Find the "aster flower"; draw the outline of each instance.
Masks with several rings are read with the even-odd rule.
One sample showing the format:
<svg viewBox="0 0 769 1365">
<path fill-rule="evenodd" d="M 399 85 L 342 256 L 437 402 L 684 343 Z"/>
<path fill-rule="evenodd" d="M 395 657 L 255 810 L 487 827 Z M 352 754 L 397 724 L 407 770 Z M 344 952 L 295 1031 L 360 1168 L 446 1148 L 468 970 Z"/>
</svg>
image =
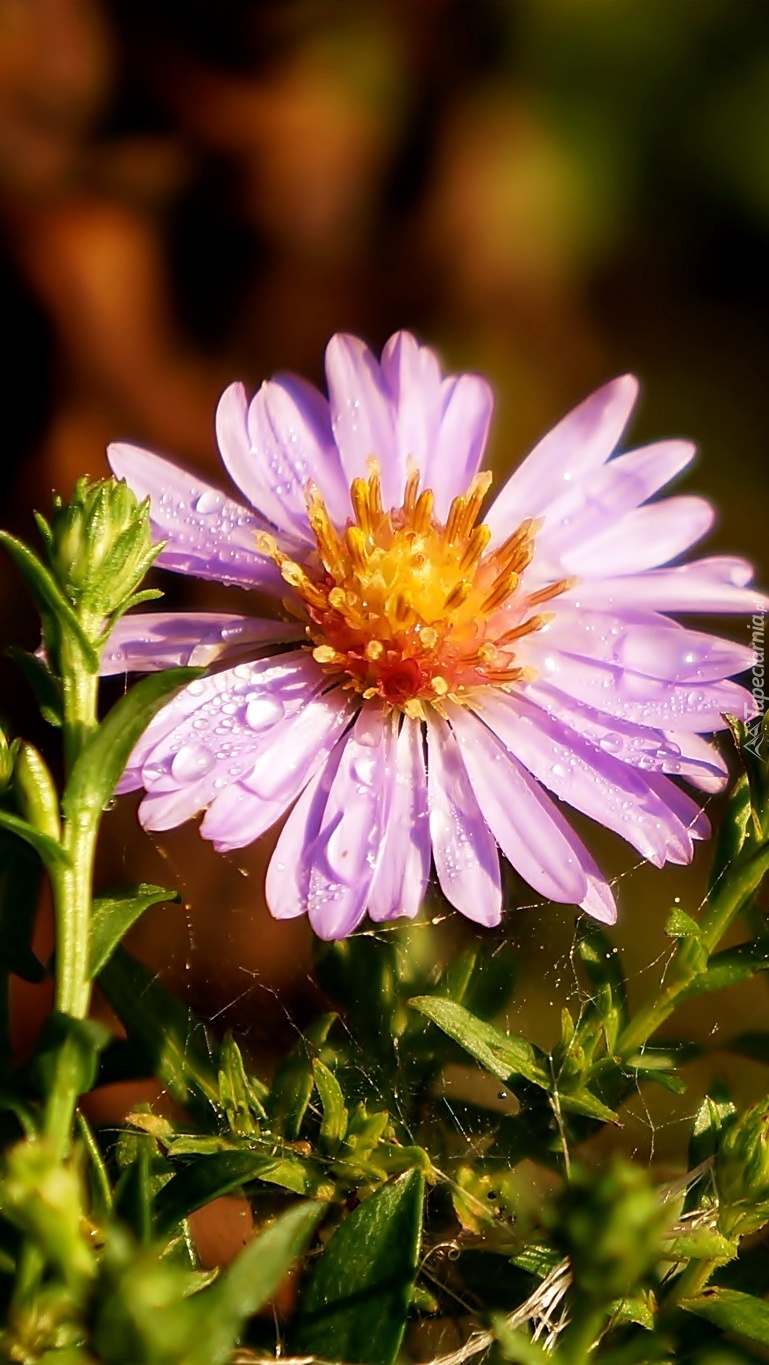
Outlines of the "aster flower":
<svg viewBox="0 0 769 1365">
<path fill-rule="evenodd" d="M 749 648 L 678 624 L 669 612 L 749 612 L 765 601 L 749 588 L 750 565 L 722 555 L 668 566 L 708 530 L 714 515 L 708 502 L 686 494 L 649 502 L 694 456 L 691 444 L 676 439 L 615 455 L 638 390 L 633 377 L 620 377 L 593 394 L 544 437 L 481 516 L 492 478 L 480 471 L 492 409 L 492 391 L 478 375 L 442 377 L 436 356 L 405 332 L 390 339 L 379 361 L 357 338 L 336 335 L 325 354 L 329 398 L 288 374 L 262 385 L 250 404 L 241 385 L 230 386 L 218 405 L 217 434 L 224 465 L 246 501 L 240 502 L 155 455 L 125 444 L 111 447 L 111 466 L 150 507 L 155 534 L 166 541 L 160 566 L 275 597 L 282 621 L 255 614 L 141 614 L 120 620 L 105 651 L 103 672 L 147 670 L 185 663 L 212 665 L 210 675 L 187 686 L 152 722 L 131 756 L 121 790 L 145 789 L 139 817 L 148 830 L 164 830 L 205 811 L 200 832 L 222 852 L 249 844 L 288 813 L 267 873 L 267 902 L 278 919 L 308 913 L 316 933 L 327 940 L 348 935 L 367 913 L 377 922 L 418 913 L 433 863 L 444 895 L 463 914 L 484 926 L 499 923 L 502 907 L 499 849 L 537 893 L 611 923 L 617 914 L 611 888 L 553 798 L 561 799 L 619 834 L 653 864 L 686 863 L 709 828 L 705 814 L 674 778 L 711 793 L 725 782 L 725 764 L 703 735 L 723 728 L 723 713 L 748 714 L 751 695 L 728 678 L 751 665 Z"/>
</svg>

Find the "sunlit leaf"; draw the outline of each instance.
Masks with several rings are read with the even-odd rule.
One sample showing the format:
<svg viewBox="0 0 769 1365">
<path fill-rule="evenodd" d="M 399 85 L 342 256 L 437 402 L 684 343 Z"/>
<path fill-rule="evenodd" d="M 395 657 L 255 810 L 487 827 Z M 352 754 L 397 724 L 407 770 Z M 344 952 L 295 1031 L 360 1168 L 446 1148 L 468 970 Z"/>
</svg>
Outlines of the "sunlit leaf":
<svg viewBox="0 0 769 1365">
<path fill-rule="evenodd" d="M 544 1089 L 549 1089 L 551 1081 L 545 1066 L 545 1055 L 524 1039 L 508 1034 L 473 1015 L 462 1006 L 450 1000 L 434 996 L 421 996 L 410 999 L 409 1005 L 422 1013 L 458 1044 L 488 1071 L 507 1083 L 517 1075 Z"/>
<path fill-rule="evenodd" d="M 139 884 L 94 898 L 90 932 L 90 976 L 95 977 L 101 971 L 128 930 L 149 907 L 162 901 L 180 901 L 178 894 L 150 884 Z"/>
<path fill-rule="evenodd" d="M 220 1196 L 256 1180 L 279 1185 L 297 1194 L 312 1195 L 326 1183 L 319 1167 L 296 1156 L 277 1156 L 261 1151 L 225 1151 L 190 1162 L 169 1181 L 158 1194 L 155 1209 L 156 1228 L 166 1234 L 192 1212 Z"/>
</svg>

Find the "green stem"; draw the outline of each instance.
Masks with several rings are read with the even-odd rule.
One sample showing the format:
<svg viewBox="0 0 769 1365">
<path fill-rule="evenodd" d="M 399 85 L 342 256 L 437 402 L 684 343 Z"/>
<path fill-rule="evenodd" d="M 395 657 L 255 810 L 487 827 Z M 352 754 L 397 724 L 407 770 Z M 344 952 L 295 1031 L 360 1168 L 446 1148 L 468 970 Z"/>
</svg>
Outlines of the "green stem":
<svg viewBox="0 0 769 1365">
<path fill-rule="evenodd" d="M 682 940 L 662 990 L 643 1003 L 619 1039 L 616 1050 L 620 1056 L 627 1056 L 642 1047 L 675 1010 L 682 997 L 703 969 L 695 960 L 688 940 Z M 759 886 L 769 867 L 769 845 L 734 865 L 731 875 L 724 879 L 719 890 L 710 899 L 701 923 L 701 944 L 708 956 L 712 953 L 736 917 Z"/>
<path fill-rule="evenodd" d="M 713 1274 L 720 1262 L 716 1257 L 702 1260 L 690 1260 L 686 1267 L 674 1283 L 670 1294 L 665 1301 L 665 1309 L 677 1306 L 681 1300 L 693 1298 L 700 1294 Z"/>
</svg>

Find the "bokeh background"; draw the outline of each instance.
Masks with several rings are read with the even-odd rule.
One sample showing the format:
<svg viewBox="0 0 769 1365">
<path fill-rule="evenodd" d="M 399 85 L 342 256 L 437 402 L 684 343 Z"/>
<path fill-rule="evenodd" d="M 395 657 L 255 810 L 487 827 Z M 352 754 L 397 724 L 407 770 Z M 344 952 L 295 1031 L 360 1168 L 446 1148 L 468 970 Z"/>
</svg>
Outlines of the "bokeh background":
<svg viewBox="0 0 769 1365">
<path fill-rule="evenodd" d="M 34 507 L 47 508 L 53 488 L 67 495 L 79 473 L 103 476 L 107 441 L 128 438 L 217 476 L 212 414 L 220 390 L 235 377 L 254 387 L 276 369 L 290 368 L 321 383 L 323 346 L 337 329 L 358 332 L 377 348 L 402 325 L 437 347 L 448 367 L 484 370 L 499 396 L 490 457 L 500 478 L 565 410 L 601 382 L 630 368 L 645 387 L 634 438 L 686 435 L 699 441 L 703 457 L 685 484 L 714 498 L 721 516 L 709 548 L 736 550 L 762 561 L 769 508 L 766 431 L 769 279 L 769 7 L 761 0 L 172 0 L 0 0 L 0 294 L 4 524 L 29 535 Z M 310 944 L 303 924 L 274 926 L 263 910 L 262 875 L 269 844 L 221 860 L 188 829 L 154 842 L 138 832 L 130 801 L 106 817 L 103 880 L 150 879 L 181 887 L 185 905 L 161 911 L 139 929 L 135 946 L 208 1017 L 237 1027 L 258 1051 L 300 1025 L 309 997 Z M 708 852 L 689 871 L 654 872 L 600 833 L 591 837 L 601 857 L 620 877 L 621 923 L 616 934 L 639 994 L 665 966 L 662 924 L 675 898 L 692 911 L 703 893 Z M 552 1042 L 560 1000 L 574 997 L 572 913 L 540 910 L 519 887 L 522 908 L 510 913 L 504 933 L 519 944 L 523 966 L 516 1025 Z M 640 1097 L 621 1141 L 675 1161 L 694 1100 Z M 686 1022 L 704 1034 L 727 1034 L 766 1013 L 767 996 L 761 983 L 693 1007 Z M 2 636 L 34 646 L 34 627 L 18 586 L 4 569 L 0 575 Z M 720 1057 L 692 1070 L 692 1094 L 713 1070 L 726 1069 L 744 1099 L 763 1086 L 759 1068 Z M 2 710 L 36 736 L 33 714 L 4 668 Z M 186 582 L 166 584 L 171 604 L 215 606 L 216 598 Z M 43 997 L 28 990 L 18 999 L 22 1020 L 36 1017 Z"/>
</svg>

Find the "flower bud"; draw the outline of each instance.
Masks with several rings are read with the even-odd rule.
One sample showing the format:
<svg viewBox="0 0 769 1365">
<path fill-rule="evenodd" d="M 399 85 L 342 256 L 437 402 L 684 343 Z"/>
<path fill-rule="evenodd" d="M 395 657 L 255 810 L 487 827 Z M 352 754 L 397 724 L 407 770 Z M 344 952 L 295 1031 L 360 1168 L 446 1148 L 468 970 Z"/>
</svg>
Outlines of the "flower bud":
<svg viewBox="0 0 769 1365">
<path fill-rule="evenodd" d="M 33 745 L 22 741 L 18 748 L 13 776 L 16 803 L 21 815 L 37 830 L 58 842 L 60 834 L 59 797 L 50 772 L 41 754 Z"/>
<path fill-rule="evenodd" d="M 155 556 L 152 544 L 148 502 L 140 503 L 125 483 L 110 478 L 93 483 L 81 477 L 69 504 L 57 504 L 52 518 L 50 552 L 51 565 L 64 592 L 73 605 L 97 616 L 106 617 L 116 611 L 137 588 Z"/>
<path fill-rule="evenodd" d="M 754 1231 L 769 1222 L 769 1101 L 765 1100 L 753 1106 L 735 1119 L 722 1133 L 716 1158 L 715 1176 L 721 1207 L 719 1218 L 719 1228 L 728 1235 Z"/>
</svg>

